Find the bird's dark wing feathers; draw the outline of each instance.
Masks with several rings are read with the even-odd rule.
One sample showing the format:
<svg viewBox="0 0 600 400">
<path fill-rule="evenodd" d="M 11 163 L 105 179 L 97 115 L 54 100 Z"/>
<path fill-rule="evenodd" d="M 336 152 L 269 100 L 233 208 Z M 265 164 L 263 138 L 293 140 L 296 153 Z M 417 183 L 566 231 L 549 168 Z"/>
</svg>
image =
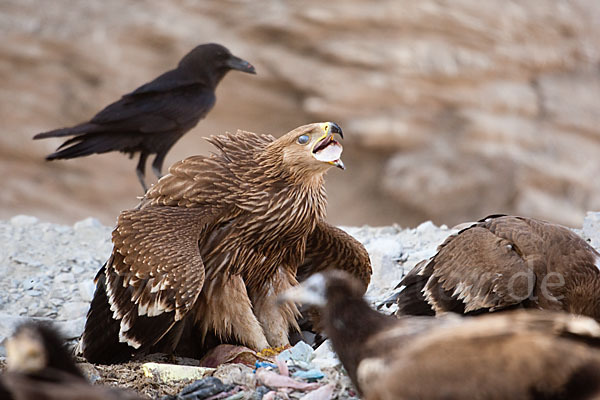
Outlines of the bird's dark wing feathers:
<svg viewBox="0 0 600 400">
<path fill-rule="evenodd" d="M 90 124 L 101 125 L 114 131 L 123 132 L 139 132 L 146 133 L 159 132 L 182 128 L 190 129 L 211 110 L 215 103 L 214 91 L 206 89 L 203 85 L 196 84 L 174 88 L 163 92 L 142 92 L 125 95 L 118 101 L 109 105 L 92 118 Z"/>
<path fill-rule="evenodd" d="M 183 76 L 184 74 L 180 69 L 173 69 L 162 74 L 146 84 L 144 84 L 125 96 L 132 96 L 153 93 L 167 92 L 173 90 L 178 90 L 181 88 L 196 85 L 201 85 L 209 89 L 210 86 L 202 82 L 202 80 L 198 77 L 191 78 Z"/>
</svg>

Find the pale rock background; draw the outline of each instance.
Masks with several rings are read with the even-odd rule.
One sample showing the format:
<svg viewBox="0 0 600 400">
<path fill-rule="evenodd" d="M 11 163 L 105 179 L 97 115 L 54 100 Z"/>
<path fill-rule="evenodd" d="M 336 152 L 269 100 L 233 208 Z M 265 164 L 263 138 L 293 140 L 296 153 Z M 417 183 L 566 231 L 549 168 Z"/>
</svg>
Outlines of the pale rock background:
<svg viewBox="0 0 600 400">
<path fill-rule="evenodd" d="M 0 137 L 0 219 L 24 212 L 54 222 L 71 223 L 91 215 L 111 226 L 120 210 L 134 206 L 141 192 L 134 172 L 135 162 L 117 154 L 46 163 L 42 158 L 62 142 L 58 140 L 32 141 L 34 133 L 83 122 L 110 102 L 175 65 L 184 54 L 200 42 L 220 42 L 256 66 L 258 76 L 231 72 L 219 87 L 215 110 L 171 150 L 166 163 L 211 150 L 201 137 L 239 128 L 278 135 L 299 125 L 320 120 L 334 120 L 344 128 L 346 172 L 333 171 L 328 175 L 329 219 L 335 224 L 416 225 L 428 219 L 450 225 L 498 212 L 522 214 L 580 227 L 586 210 L 600 209 L 600 60 L 600 2 L 593 0 L 480 1 L 476 0 L 283 1 L 105 0 L 3 0 L 0 4 L 0 119 L 3 128 Z"/>
</svg>

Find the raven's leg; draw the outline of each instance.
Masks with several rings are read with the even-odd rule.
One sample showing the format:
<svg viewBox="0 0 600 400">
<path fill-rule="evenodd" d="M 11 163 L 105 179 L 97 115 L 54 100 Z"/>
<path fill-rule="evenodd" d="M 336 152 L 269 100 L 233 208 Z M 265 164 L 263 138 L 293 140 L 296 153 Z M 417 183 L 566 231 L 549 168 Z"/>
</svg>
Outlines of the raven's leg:
<svg viewBox="0 0 600 400">
<path fill-rule="evenodd" d="M 166 151 L 164 152 L 158 152 L 154 160 L 153 159 L 152 168 L 154 173 L 159 180 L 162 176 L 162 168 L 164 160 L 166 155 Z"/>
<path fill-rule="evenodd" d="M 146 152 L 142 151 L 140 152 L 140 156 L 136 169 L 136 173 L 139 180 L 145 193 L 147 191 L 147 187 L 145 183 L 145 166 L 148 154 Z"/>
</svg>

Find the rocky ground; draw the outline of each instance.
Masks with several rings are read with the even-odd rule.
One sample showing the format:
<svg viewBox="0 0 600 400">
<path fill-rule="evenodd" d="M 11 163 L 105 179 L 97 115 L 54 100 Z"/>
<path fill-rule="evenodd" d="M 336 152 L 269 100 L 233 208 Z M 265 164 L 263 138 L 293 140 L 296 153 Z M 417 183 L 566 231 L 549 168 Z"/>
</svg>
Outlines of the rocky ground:
<svg viewBox="0 0 600 400">
<path fill-rule="evenodd" d="M 59 225 L 41 221 L 34 217 L 21 215 L 0 222 L 0 277 L 0 342 L 11 333 L 15 325 L 29 318 L 53 320 L 73 345 L 82 332 L 86 312 L 94 291 L 93 278 L 111 252 L 110 236 L 111 228 L 90 217 L 71 226 Z M 374 272 L 367 296 L 373 304 L 388 297 L 401 276 L 419 261 L 433 255 L 437 246 L 450 234 L 456 231 L 443 226 L 438 228 L 430 222 L 426 222 L 413 229 L 403 229 L 398 226 L 379 227 L 352 227 L 344 228 L 364 244 L 371 256 Z M 190 382 L 185 380 L 164 383 L 154 375 L 144 376 L 142 365 L 147 359 L 119 366 L 105 367 L 82 363 L 90 378 L 96 382 L 132 388 L 151 397 L 174 394 Z M 319 367 L 326 376 L 317 382 L 323 392 L 331 389 L 340 398 L 351 398 L 354 394 L 345 375 L 327 345 L 314 352 L 310 351 L 302 356 L 307 358 L 299 371 Z M 256 375 L 251 368 L 237 364 L 221 367 L 211 373 L 222 378 L 224 382 L 232 382 L 242 388 L 232 395 L 236 398 L 250 398 L 250 393 L 259 390 L 272 377 Z M 594 246 L 600 249 L 600 213 L 588 213 L 582 228 L 578 232 Z M 289 398 L 300 398 L 303 394 L 302 389 L 288 392 Z M 179 363 L 197 365 L 195 361 L 178 359 Z M 0 346 L 0 356 L 4 356 L 4 348 Z M 159 357 L 149 361 L 165 361 Z"/>
</svg>

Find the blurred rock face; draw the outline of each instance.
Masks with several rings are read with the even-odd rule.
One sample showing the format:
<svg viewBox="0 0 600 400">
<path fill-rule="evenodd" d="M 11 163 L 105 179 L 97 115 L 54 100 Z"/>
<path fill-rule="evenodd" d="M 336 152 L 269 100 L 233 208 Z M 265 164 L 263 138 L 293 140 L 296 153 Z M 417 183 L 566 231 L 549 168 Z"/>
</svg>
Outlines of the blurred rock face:
<svg viewBox="0 0 600 400">
<path fill-rule="evenodd" d="M 92 214 L 110 225 L 121 210 L 135 205 L 140 194 L 132 161 L 116 154 L 89 157 L 72 161 L 45 163 L 42 158 L 59 144 L 60 140 L 30 141 L 35 133 L 83 121 L 120 96 L 175 65 L 181 56 L 198 43 L 215 41 L 256 65 L 258 76 L 230 73 L 217 90 L 217 107 L 172 149 L 165 165 L 192 154 L 206 154 L 210 149 L 200 137 L 241 129 L 278 134 L 308 122 L 333 119 L 344 128 L 346 172 L 333 171 L 328 175 L 329 217 L 337 224 L 414 224 L 427 219 L 452 224 L 498 212 L 521 214 L 579 226 L 587 209 L 600 209 L 600 68 L 600 3 L 594 0 L 514 2 L 504 0 L 414 1 L 382 0 L 374 3 L 353 0 L 336 2 L 224 1 L 124 1 L 81 2 L 73 0 L 6 0 L 0 3 L 0 80 L 0 116 L 4 130 L 0 136 L 1 218 L 22 212 L 56 220 L 74 221 Z"/>
</svg>

